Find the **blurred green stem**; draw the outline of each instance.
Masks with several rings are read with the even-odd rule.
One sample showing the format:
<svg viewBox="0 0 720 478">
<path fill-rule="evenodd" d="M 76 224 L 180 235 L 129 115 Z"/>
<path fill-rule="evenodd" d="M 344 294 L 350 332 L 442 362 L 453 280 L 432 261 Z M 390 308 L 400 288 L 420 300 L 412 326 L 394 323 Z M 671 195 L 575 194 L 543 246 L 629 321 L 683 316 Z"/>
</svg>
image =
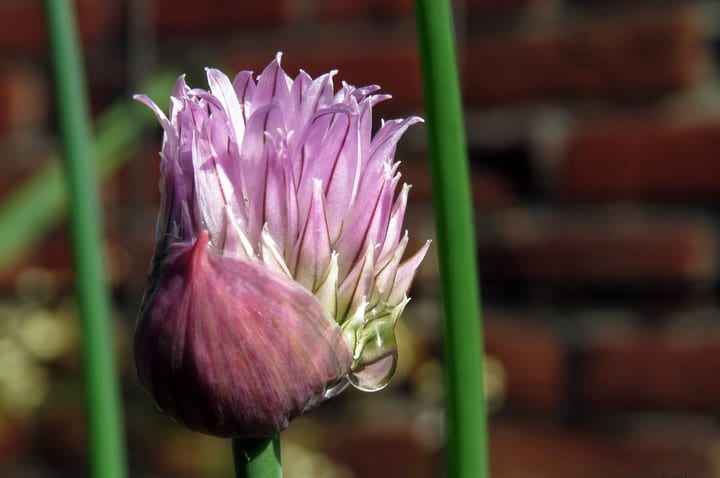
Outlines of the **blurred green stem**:
<svg viewBox="0 0 720 478">
<path fill-rule="evenodd" d="M 232 439 L 232 448 L 236 478 L 282 478 L 282 472 L 280 454 L 280 448 L 279 433 L 270 438 Z"/>
<path fill-rule="evenodd" d="M 468 175 L 468 165 L 451 14 L 448 0 L 414 0 L 424 90 L 437 242 L 441 279 L 444 319 L 443 323 L 446 402 L 446 426 L 448 478 L 487 478 L 488 471 L 486 418 L 483 389 L 482 325 L 476 264 L 472 206 Z"/>
<path fill-rule="evenodd" d="M 126 467 L 117 378 L 113 358 L 113 345 L 110 328 L 109 302 L 105 275 L 101 219 L 89 124 L 85 82 L 71 2 L 67 0 L 45 0 L 45 9 L 55 80 L 57 102 L 64 160 L 64 169 L 71 224 L 76 295 L 83 334 L 83 343 L 88 431 L 88 443 L 91 460 L 90 466 L 92 476 L 98 478 L 125 478 Z"/>
</svg>

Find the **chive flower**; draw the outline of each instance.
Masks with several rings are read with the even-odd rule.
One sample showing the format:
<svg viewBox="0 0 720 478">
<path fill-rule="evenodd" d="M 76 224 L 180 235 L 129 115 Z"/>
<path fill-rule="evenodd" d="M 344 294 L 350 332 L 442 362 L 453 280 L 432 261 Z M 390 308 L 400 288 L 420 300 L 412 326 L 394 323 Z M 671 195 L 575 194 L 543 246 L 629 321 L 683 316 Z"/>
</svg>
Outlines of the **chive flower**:
<svg viewBox="0 0 720 478">
<path fill-rule="evenodd" d="M 241 71 L 232 81 L 217 69 L 207 69 L 209 90 L 190 88 L 181 75 L 172 92 L 168 116 L 144 94 L 134 97 L 153 110 L 164 130 L 160 164 L 162 200 L 156 230 L 156 247 L 135 333 L 134 356 L 139 380 L 162 411 L 193 430 L 224 437 L 267 437 L 286 427 L 291 419 L 351 385 L 366 392 L 382 389 L 395 371 L 397 352 L 393 328 L 408 301 L 407 292 L 430 243 L 403 261 L 409 238 L 402 226 L 410 186 L 399 187 L 400 175 L 394 157 L 397 142 L 409 126 L 422 120 L 412 117 L 384 122 L 373 137 L 372 107 L 390 96 L 376 94 L 377 86 L 357 88 L 345 83 L 335 92 L 333 71 L 314 79 L 302 71 L 293 79 L 281 69 L 279 53 L 255 81 L 251 71 Z"/>
</svg>

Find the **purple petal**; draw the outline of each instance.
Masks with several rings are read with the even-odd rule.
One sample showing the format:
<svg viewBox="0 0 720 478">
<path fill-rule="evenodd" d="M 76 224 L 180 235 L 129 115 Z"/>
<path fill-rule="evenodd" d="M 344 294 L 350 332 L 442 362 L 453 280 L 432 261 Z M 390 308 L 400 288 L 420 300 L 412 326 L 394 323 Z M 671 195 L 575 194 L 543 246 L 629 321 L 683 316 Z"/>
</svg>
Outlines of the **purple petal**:
<svg viewBox="0 0 720 478">
<path fill-rule="evenodd" d="M 219 99 L 228 117 L 235 136 L 235 140 L 239 144 L 244 136 L 245 122 L 238 98 L 228 77 L 217 69 L 207 68 L 206 70 L 209 84 L 212 94 Z"/>
<path fill-rule="evenodd" d="M 292 81 L 280 66 L 281 53 L 278 53 L 275 58 L 265 69 L 258 78 L 257 86 L 253 94 L 251 113 L 260 108 L 273 102 L 276 102 L 284 108 L 289 104 L 290 96 L 290 88 Z"/>
<path fill-rule="evenodd" d="M 186 77 L 183 73 L 176 81 L 173 87 L 170 100 L 169 109 L 169 117 L 171 121 L 175 122 L 179 106 L 182 104 L 179 100 L 185 97 L 190 90 L 185 80 Z"/>
<path fill-rule="evenodd" d="M 288 190 L 293 189 L 290 168 L 283 160 L 281 153 L 275 147 L 270 147 L 266 156 L 267 168 L 267 178 L 265 186 L 265 197 L 264 201 L 265 209 L 264 217 L 271 234 L 278 242 L 279 247 L 284 251 L 287 243 L 290 249 L 294 237 L 288 237 L 289 214 L 295 211 L 289 211 Z M 267 141 L 272 144 L 272 139 Z"/>
<path fill-rule="evenodd" d="M 379 255 L 381 262 L 390 251 L 399 241 L 402 231 L 402 225 L 407 204 L 409 190 L 412 186 L 404 184 L 401 191 L 394 204 L 391 212 L 384 240 Z"/>
<path fill-rule="evenodd" d="M 305 72 L 301 70 L 292 85 L 291 92 L 295 113 L 293 120 L 288 126 L 292 130 L 304 129 L 313 117 L 315 113 L 323 109 L 329 108 L 332 104 L 333 96 L 333 77 L 338 71 L 333 71 L 323 75 L 314 80 Z"/>
<path fill-rule="evenodd" d="M 226 222 L 225 236 L 223 242 L 223 253 L 237 259 L 250 260 L 256 257 L 254 249 L 235 216 L 228 206 L 225 209 L 225 224 Z"/>
<path fill-rule="evenodd" d="M 266 187 L 268 180 L 271 155 L 275 152 L 275 146 L 270 137 L 266 132 L 284 129 L 283 119 L 279 109 L 276 105 L 270 104 L 254 112 L 246 125 L 246 132 L 241 149 L 241 170 L 245 183 L 244 200 L 247 220 L 248 236 L 254 245 L 260 239 L 260 232 L 265 222 L 269 220 L 266 216 Z"/>
<path fill-rule="evenodd" d="M 174 150 L 177 146 L 178 136 L 176 128 L 173 126 L 164 113 L 147 95 L 141 94 L 133 95 L 133 99 L 147 106 L 155 115 L 164 131 L 166 140 L 168 143 L 168 147 Z"/>
<path fill-rule="evenodd" d="M 387 303 L 397 277 L 398 268 L 409 241 L 406 233 L 403 238 L 391 252 L 391 253 L 383 262 L 379 262 L 374 281 L 375 296 L 370 300 L 373 306 L 379 303 L 383 304 Z"/>
<path fill-rule="evenodd" d="M 246 123 L 249 118 L 251 113 L 250 107 L 256 85 L 252 77 L 252 71 L 240 71 L 233 80 L 233 86 Z M 241 143 L 241 137 L 237 140 Z"/>
<path fill-rule="evenodd" d="M 341 276 L 346 273 L 358 259 L 363 250 L 370 244 L 374 246 L 379 244 L 378 237 L 380 231 L 386 231 L 394 189 L 397 179 L 387 178 L 376 182 L 372 191 L 366 189 L 359 194 L 342 224 L 343 228 L 340 236 L 335 244 L 336 249 L 342 252 L 339 265 Z"/>
<path fill-rule="evenodd" d="M 210 233 L 211 239 L 214 245 L 218 246 L 217 241 L 224 240 L 225 232 L 225 207 L 227 203 L 226 197 L 228 193 L 223 184 L 226 180 L 221 179 L 223 175 L 222 171 L 218 166 L 216 159 L 212 154 L 208 139 L 199 135 L 192 141 L 192 147 L 195 186 L 194 191 L 197 200 L 194 213 L 198 227 L 206 228 Z"/>
<path fill-rule="evenodd" d="M 370 151 L 370 157 L 369 161 L 390 161 L 393 157 L 397 143 L 409 126 L 424 121 L 415 115 L 401 120 L 394 120 L 386 122 L 383 125 L 373 138 Z"/>
<path fill-rule="evenodd" d="M 296 260 L 293 266 L 295 279 L 311 291 L 315 291 L 320 282 L 324 277 L 330 263 L 331 253 L 331 247 L 327 221 L 325 200 L 322 191 L 323 186 L 321 180 L 313 180 L 313 192 L 311 204 L 301 234 L 295 247 L 295 254 Z"/>
<path fill-rule="evenodd" d="M 289 270 L 282 254 L 278 246 L 272 237 L 266 225 L 261 234 L 261 238 L 260 255 L 263 262 L 266 265 L 272 270 L 292 280 L 293 277 Z"/>
<path fill-rule="evenodd" d="M 431 242 L 427 241 L 421 249 L 410 258 L 401 264 L 397 272 L 391 293 L 388 299 L 389 305 L 397 304 L 403 301 L 406 296 L 418 267 L 424 258 L 429 248 Z"/>
<path fill-rule="evenodd" d="M 297 179 L 299 208 L 305 211 L 311 195 L 310 180 L 320 179 L 325 186 L 325 194 L 328 199 L 328 221 L 331 237 L 336 239 L 339 233 L 343 216 L 357 187 L 359 163 L 357 152 L 356 128 L 353 127 L 357 118 L 345 107 L 334 107 L 317 113 L 313 122 L 304 133 L 304 137 L 299 143 L 298 147 L 290 157 L 296 168 L 300 168 Z"/>
<path fill-rule="evenodd" d="M 338 293 L 339 298 L 338 313 L 340 317 L 344 317 L 347 313 L 352 311 L 362 303 L 367 297 L 371 291 L 373 278 L 374 265 L 374 247 L 369 245 L 360 259 L 356 261 L 353 267 L 340 285 Z"/>
</svg>

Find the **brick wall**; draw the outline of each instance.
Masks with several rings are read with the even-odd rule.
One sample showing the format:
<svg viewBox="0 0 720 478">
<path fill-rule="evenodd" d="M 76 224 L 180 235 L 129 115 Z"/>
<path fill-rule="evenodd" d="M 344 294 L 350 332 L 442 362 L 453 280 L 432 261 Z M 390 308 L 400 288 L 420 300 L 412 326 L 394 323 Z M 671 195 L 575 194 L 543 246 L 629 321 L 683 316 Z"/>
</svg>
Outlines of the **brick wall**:
<svg viewBox="0 0 720 478">
<path fill-rule="evenodd" d="M 717 474 L 720 350 L 717 203 L 720 198 L 720 90 L 717 71 L 718 1 L 458 0 L 455 6 L 476 218 L 478 261 L 482 280 L 492 396 L 491 443 L 493 477 L 711 477 Z M 385 118 L 423 112 L 411 0 L 265 0 L 261 2 L 184 1 L 77 0 L 94 114 L 137 89 L 136 80 L 162 68 L 188 72 L 191 81 L 202 85 L 202 66 L 259 70 L 280 49 L 288 72 L 301 67 L 314 75 L 338 67 L 341 78 L 355 84 L 378 83 L 395 98 L 376 109 Z M 392 476 L 437 477 L 441 466 L 440 345 L 436 258 L 433 251 L 419 273 L 401 342 L 402 374 L 389 390 L 371 398 L 350 392 L 306 420 L 290 438 L 322 452 L 360 478 L 379 475 L 384 464 L 393 463 Z M 0 183 L 0 198 L 45 162 L 55 144 L 54 106 L 39 2 L 0 1 L 0 141 L 4 168 Z M 157 200 L 157 151 L 159 136 L 156 131 L 129 154 L 134 158 L 104 184 L 108 260 L 119 322 L 125 341 L 130 335 L 151 252 Z M 230 476 L 210 458 L 180 460 L 142 452 L 148 435 L 166 429 L 135 385 L 125 348 L 123 365 L 134 467 L 164 476 Z M 63 225 L 44 236 L 43 242 L 0 277 L 0 290 L 10 302 L 27 281 L 27 271 L 44 271 L 58 297 L 68 296 L 73 279 Z M 404 175 L 413 186 L 407 224 L 417 245 L 432 235 L 431 194 L 422 127 L 415 128 L 403 142 L 398 153 Z M 48 448 L 36 443 L 51 421 L 17 422 L 0 430 L 0 457 L 22 465 L 23 452 L 73 473 L 81 440 Z M 170 457 L 194 438 L 180 434 L 165 446 Z M 52 418 L 76 412 L 71 408 L 46 412 Z M 383 457 L 369 464 L 364 456 Z"/>
</svg>

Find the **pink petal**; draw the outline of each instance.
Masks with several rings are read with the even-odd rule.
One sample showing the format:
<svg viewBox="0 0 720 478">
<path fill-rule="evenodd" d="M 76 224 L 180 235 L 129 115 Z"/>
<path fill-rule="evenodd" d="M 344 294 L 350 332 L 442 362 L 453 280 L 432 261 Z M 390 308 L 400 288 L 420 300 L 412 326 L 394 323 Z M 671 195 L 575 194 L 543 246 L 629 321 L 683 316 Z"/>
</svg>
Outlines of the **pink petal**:
<svg viewBox="0 0 720 478">
<path fill-rule="evenodd" d="M 387 301 L 391 305 L 400 303 L 405 297 L 408 292 L 416 271 L 418 267 L 424 258 L 430 246 L 430 241 L 427 241 L 421 249 L 410 258 L 401 264 L 397 272 L 391 293 Z"/>
<path fill-rule="evenodd" d="M 388 299 L 395 283 L 399 266 L 403 255 L 406 249 L 409 240 L 406 232 L 402 240 L 398 243 L 389 256 L 384 261 L 379 263 L 374 281 L 374 289 L 376 293 L 371 302 L 373 306 L 379 303 L 384 304 L 388 302 Z"/>
<path fill-rule="evenodd" d="M 423 121 L 418 116 L 412 116 L 401 120 L 394 120 L 386 122 L 376 134 L 372 141 L 370 152 L 370 157 L 369 161 L 390 161 L 394 156 L 396 145 L 400 138 L 405 132 L 409 126 Z"/>
<path fill-rule="evenodd" d="M 409 190 L 411 186 L 404 183 L 400 193 L 396 199 L 391 212 L 384 240 L 379 255 L 381 262 L 390 251 L 398 242 L 402 233 L 402 225 L 407 204 Z"/>
<path fill-rule="evenodd" d="M 354 265 L 339 287 L 338 313 L 340 317 L 344 317 L 347 313 L 352 311 L 368 298 L 371 291 L 373 278 L 374 264 L 374 246 L 368 246 L 363 255 Z"/>
<path fill-rule="evenodd" d="M 329 266 L 331 255 L 331 248 L 327 221 L 325 200 L 322 191 L 323 184 L 320 180 L 313 180 L 313 192 L 311 204 L 300 236 L 295 246 L 295 255 L 296 259 L 292 265 L 293 274 L 296 280 L 310 290 L 314 292 L 323 278 Z"/>
<path fill-rule="evenodd" d="M 237 96 L 238 100 L 245 122 L 249 119 L 251 111 L 250 112 L 250 107 L 256 85 L 252 77 L 252 71 L 240 71 L 233 80 L 233 88 Z M 242 138 L 238 138 L 239 144 L 242 140 Z"/>
<path fill-rule="evenodd" d="M 147 95 L 141 94 L 133 95 L 133 99 L 147 106 L 154 113 L 165 133 L 165 138 L 169 143 L 168 147 L 172 149 L 177 148 L 178 135 L 175 127 L 170 122 L 163 112 Z"/>
<path fill-rule="evenodd" d="M 303 128 L 307 125 L 317 111 L 328 108 L 332 105 L 333 87 L 333 77 L 336 73 L 336 70 L 323 75 L 314 80 L 305 72 L 301 70 L 299 74 L 294 81 L 291 90 L 291 96 L 293 100 L 293 108 L 295 113 L 292 121 L 287 127 L 295 130 Z"/>
<path fill-rule="evenodd" d="M 281 54 L 279 52 L 275 58 L 263 71 L 259 77 L 253 96 L 251 110 L 252 115 L 257 109 L 274 102 L 284 108 L 289 104 L 290 96 L 290 88 L 292 81 L 283 70 L 280 65 Z"/>
<path fill-rule="evenodd" d="M 209 140 L 198 134 L 192 142 L 193 150 L 192 149 L 193 158 L 192 163 L 194 167 L 194 193 L 197 199 L 193 213 L 196 219 L 197 227 L 207 228 L 210 233 L 210 237 L 214 245 L 218 246 L 217 241 L 223 240 L 225 235 L 225 207 L 227 203 L 226 197 L 228 193 L 223 186 L 222 173 L 218 166 L 216 159 L 212 154 L 210 147 Z"/>
<path fill-rule="evenodd" d="M 379 245 L 378 237 L 380 232 L 387 228 L 395 185 L 397 179 L 385 178 L 385 180 L 379 181 L 374 185 L 374 191 L 366 190 L 357 195 L 356 201 L 342 223 L 343 229 L 335 245 L 336 249 L 342 252 L 339 265 L 341 276 L 346 273 L 359 257 L 363 250 L 369 245 Z"/>
<path fill-rule="evenodd" d="M 228 77 L 217 69 L 207 68 L 206 70 L 209 84 L 212 94 L 219 99 L 229 119 L 235 138 L 235 142 L 239 144 L 244 136 L 245 122 L 238 98 Z"/>
<path fill-rule="evenodd" d="M 241 149 L 241 173 L 244 179 L 244 185 L 246 189 L 243 193 L 247 220 L 248 236 L 253 244 L 259 242 L 262 226 L 269 220 L 266 216 L 266 193 L 270 164 L 270 157 L 276 148 L 266 132 L 284 128 L 282 116 L 279 109 L 276 105 L 270 104 L 254 112 L 247 123 L 245 136 Z"/>
<path fill-rule="evenodd" d="M 175 122 L 177 117 L 178 109 L 182 104 L 180 100 L 186 96 L 189 91 L 189 88 L 186 83 L 185 79 L 185 75 L 183 73 L 176 81 L 173 87 L 171 95 L 171 99 L 169 107 L 169 117 L 171 121 Z"/>
</svg>

